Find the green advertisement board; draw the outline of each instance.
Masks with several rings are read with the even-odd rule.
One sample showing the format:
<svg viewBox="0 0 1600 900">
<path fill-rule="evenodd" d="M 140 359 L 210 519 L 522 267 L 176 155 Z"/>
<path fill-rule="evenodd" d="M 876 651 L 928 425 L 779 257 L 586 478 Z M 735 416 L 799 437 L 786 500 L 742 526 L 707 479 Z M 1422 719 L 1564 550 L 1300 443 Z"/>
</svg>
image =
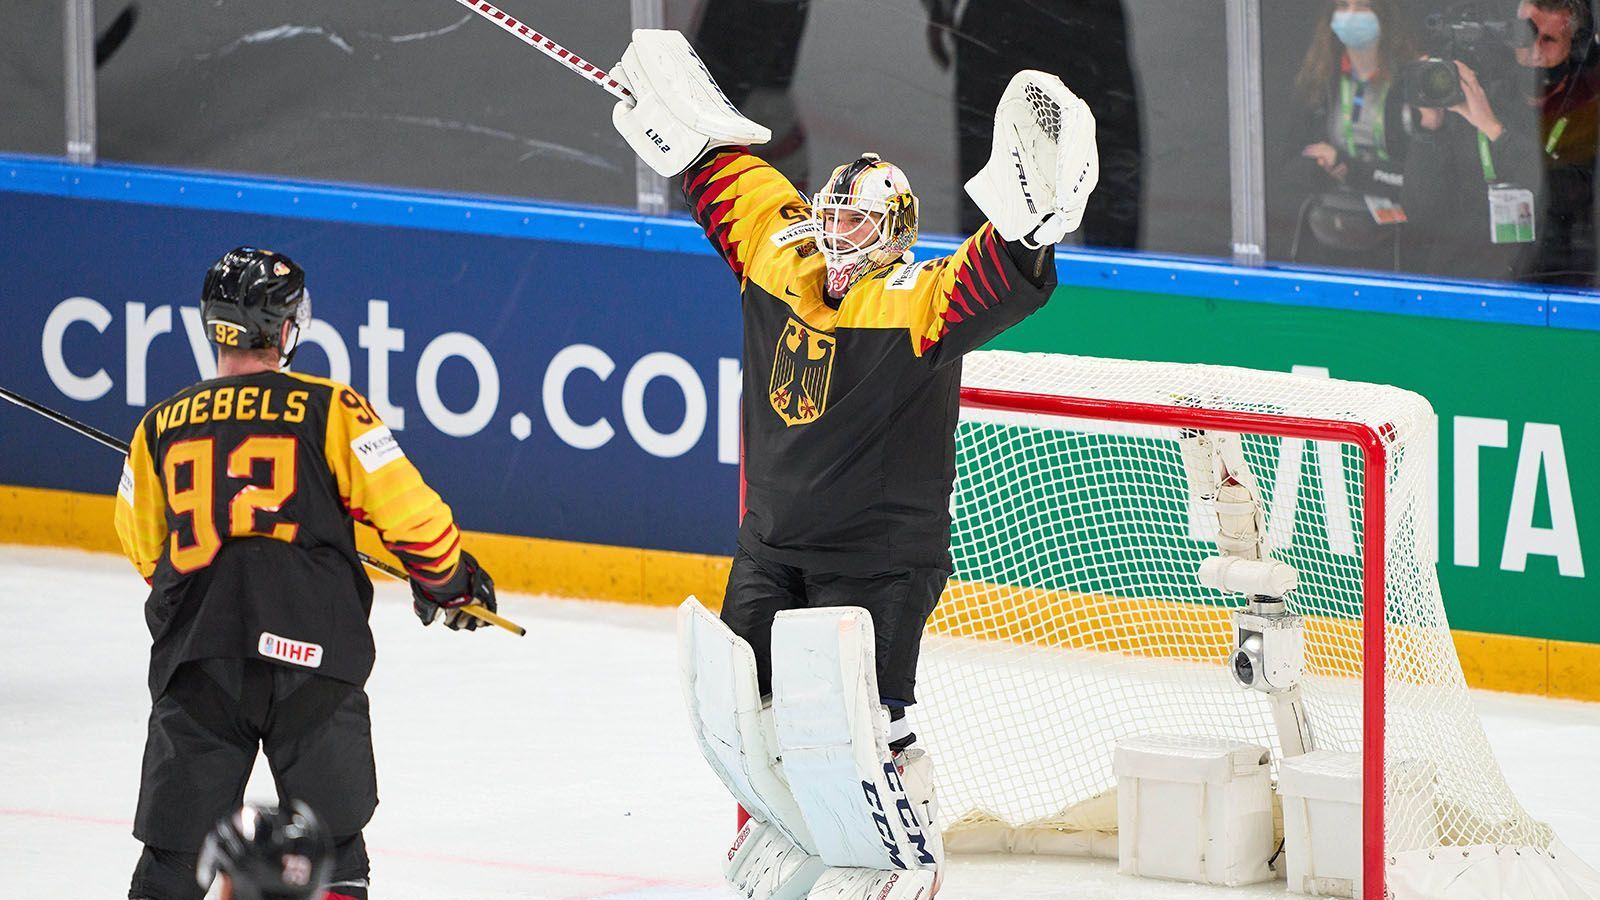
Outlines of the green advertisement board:
<svg viewBox="0 0 1600 900">
<path fill-rule="evenodd" d="M 1114 358 L 1221 364 L 1397 385 L 1429 399 L 1439 419 L 1438 526 L 1439 578 L 1453 629 L 1600 644 L 1600 600 L 1590 579 L 1600 561 L 1600 468 L 1592 448 L 1600 447 L 1600 425 L 1592 409 L 1600 393 L 1600 332 L 1065 286 L 1042 311 L 992 345 L 996 349 L 1057 352 Z"/>
</svg>

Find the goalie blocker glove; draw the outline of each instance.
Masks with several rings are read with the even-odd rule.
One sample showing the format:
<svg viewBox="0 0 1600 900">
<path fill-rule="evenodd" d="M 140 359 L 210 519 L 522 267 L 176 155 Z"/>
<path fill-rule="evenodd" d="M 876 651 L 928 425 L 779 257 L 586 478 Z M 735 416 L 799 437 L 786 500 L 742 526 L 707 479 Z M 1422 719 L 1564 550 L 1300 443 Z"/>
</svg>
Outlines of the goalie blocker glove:
<svg viewBox="0 0 1600 900">
<path fill-rule="evenodd" d="M 676 177 L 715 147 L 746 146 L 768 142 L 772 136 L 767 128 L 744 117 L 726 97 L 680 31 L 643 29 L 633 31 L 633 40 L 610 74 L 633 94 L 633 102 L 621 101 L 613 109 L 613 122 L 618 131 L 653 170 L 666 177 Z"/>
<path fill-rule="evenodd" d="M 1033 250 L 1056 243 L 1079 227 L 1090 195 L 1098 183 L 1099 169 L 1094 117 L 1088 106 L 1052 74 L 1025 69 L 1012 78 L 996 109 L 991 158 L 965 185 L 966 191 L 1006 241 L 1019 241 Z"/>
<path fill-rule="evenodd" d="M 413 596 L 413 609 L 424 626 L 431 625 L 440 613 L 444 613 L 444 625 L 453 630 L 474 630 L 485 623 L 462 610 L 464 606 L 475 603 L 479 604 L 491 612 L 497 612 L 497 602 L 493 580 L 469 553 L 462 551 L 457 569 L 450 580 L 439 586 L 429 586 L 413 576 L 410 580 Z"/>
</svg>

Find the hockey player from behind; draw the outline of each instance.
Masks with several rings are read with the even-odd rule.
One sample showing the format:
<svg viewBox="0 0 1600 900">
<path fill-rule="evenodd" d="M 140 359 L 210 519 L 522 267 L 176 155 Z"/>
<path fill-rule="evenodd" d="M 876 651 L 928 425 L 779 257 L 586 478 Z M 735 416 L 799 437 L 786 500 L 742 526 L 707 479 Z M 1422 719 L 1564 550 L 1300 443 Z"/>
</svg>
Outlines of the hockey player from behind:
<svg viewBox="0 0 1600 900">
<path fill-rule="evenodd" d="M 939 889 L 942 855 L 930 759 L 916 743 L 905 710 L 915 702 L 915 672 L 924 625 L 951 573 L 950 514 L 962 357 L 1042 307 L 1055 286 L 1053 245 L 1077 227 L 1098 175 L 1092 114 L 1058 79 L 1040 72 L 1018 73 L 997 111 L 994 159 L 967 187 L 990 220 L 948 256 L 915 263 L 919 205 L 901 169 L 869 152 L 838 167 L 810 201 L 747 146 L 767 140 L 766 130 L 737 113 L 677 32 L 638 31 L 614 74 L 635 96 L 612 113 L 620 133 L 659 173 L 680 176 L 689 207 L 741 287 L 743 328 L 742 423 L 747 501 L 719 623 L 691 598 L 679 616 L 686 694 L 702 752 L 751 817 L 727 855 L 726 876 L 745 897 L 844 900 L 926 900 Z"/>
<path fill-rule="evenodd" d="M 366 400 L 345 384 L 284 370 L 311 315 L 302 269 L 283 255 L 243 246 L 224 255 L 207 273 L 201 297 L 201 321 L 218 350 L 217 377 L 186 388 L 148 410 L 135 431 L 117 494 L 115 525 L 125 554 L 151 586 L 145 617 L 153 639 L 148 684 L 153 701 L 133 833 L 144 844 L 128 897 L 168 900 L 203 897 L 194 875 L 202 841 L 218 818 L 237 808 L 260 745 L 268 759 L 280 797 L 319 809 L 334 852 L 329 898 L 366 898 L 368 861 L 362 834 L 377 802 L 368 702 L 364 689 L 375 652 L 368 621 L 373 589 L 358 559 L 352 522 L 371 524 L 410 573 L 414 610 L 425 625 L 441 617 L 450 629 L 474 629 L 479 621 L 462 610 L 469 603 L 496 609 L 493 581 L 464 549 L 450 510 L 423 480 Z"/>
</svg>

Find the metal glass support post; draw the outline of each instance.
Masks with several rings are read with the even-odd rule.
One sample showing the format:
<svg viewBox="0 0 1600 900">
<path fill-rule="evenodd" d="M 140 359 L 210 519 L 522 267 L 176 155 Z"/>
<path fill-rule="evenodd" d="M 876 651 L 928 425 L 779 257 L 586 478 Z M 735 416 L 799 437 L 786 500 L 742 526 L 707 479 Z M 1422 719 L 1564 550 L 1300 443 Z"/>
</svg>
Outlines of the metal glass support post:
<svg viewBox="0 0 1600 900">
<path fill-rule="evenodd" d="M 65 79 L 66 154 L 69 161 L 90 166 L 96 161 L 96 114 L 94 48 L 94 15 L 93 0 L 64 0 L 63 24 Z"/>
<path fill-rule="evenodd" d="M 1234 263 L 1243 266 L 1261 266 L 1264 262 L 1265 222 L 1263 126 L 1261 69 L 1260 0 L 1227 0 L 1226 10 L 1229 101 L 1232 249 Z"/>
<path fill-rule="evenodd" d="M 648 215 L 665 216 L 668 212 L 668 180 L 654 171 L 641 159 L 636 159 L 636 207 L 639 212 Z M 633 29 L 659 29 L 665 27 L 665 0 L 631 0 L 631 20 Z"/>
</svg>

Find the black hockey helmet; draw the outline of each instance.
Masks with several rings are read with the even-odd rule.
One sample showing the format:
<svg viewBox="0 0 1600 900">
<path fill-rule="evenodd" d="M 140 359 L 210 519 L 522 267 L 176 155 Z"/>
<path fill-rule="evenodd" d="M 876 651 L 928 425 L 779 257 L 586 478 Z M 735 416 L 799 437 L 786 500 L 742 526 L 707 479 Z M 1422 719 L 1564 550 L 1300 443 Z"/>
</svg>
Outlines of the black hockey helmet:
<svg viewBox="0 0 1600 900">
<path fill-rule="evenodd" d="M 208 270 L 203 287 L 200 304 L 201 317 L 209 339 L 220 346 L 243 349 L 258 349 L 278 346 L 282 322 L 292 319 L 295 323 L 295 337 L 288 347 L 280 348 L 286 361 L 310 317 L 309 298 L 305 288 L 303 270 L 286 256 L 252 247 L 240 247 L 226 253 Z"/>
<path fill-rule="evenodd" d="M 302 802 L 292 800 L 287 808 L 249 804 L 217 823 L 203 844 L 196 873 L 197 882 L 206 889 L 220 873 L 229 876 L 234 900 L 320 900 L 333 874 L 333 842 L 311 810 Z"/>
</svg>

